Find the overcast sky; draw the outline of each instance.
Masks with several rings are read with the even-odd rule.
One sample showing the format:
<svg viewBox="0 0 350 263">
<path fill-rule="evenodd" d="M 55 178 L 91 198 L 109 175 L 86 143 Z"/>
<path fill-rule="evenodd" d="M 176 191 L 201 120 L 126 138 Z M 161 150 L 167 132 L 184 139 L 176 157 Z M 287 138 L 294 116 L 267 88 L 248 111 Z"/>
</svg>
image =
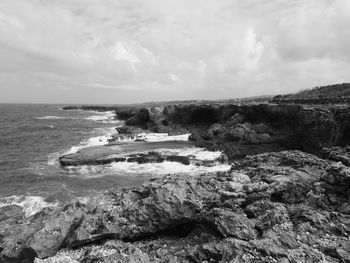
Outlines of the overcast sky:
<svg viewBox="0 0 350 263">
<path fill-rule="evenodd" d="M 0 0 L 0 102 L 84 103 L 123 103 L 149 101 L 188 99 L 213 99 L 285 93 L 315 86 L 350 81 L 350 0 L 129 0 Z"/>
</svg>

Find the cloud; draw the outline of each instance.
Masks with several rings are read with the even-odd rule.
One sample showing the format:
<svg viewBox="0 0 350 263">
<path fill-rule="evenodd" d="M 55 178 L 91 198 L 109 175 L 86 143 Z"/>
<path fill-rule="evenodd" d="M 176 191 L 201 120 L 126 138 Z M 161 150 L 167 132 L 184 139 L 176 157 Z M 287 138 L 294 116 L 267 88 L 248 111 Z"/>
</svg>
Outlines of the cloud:
<svg viewBox="0 0 350 263">
<path fill-rule="evenodd" d="M 191 0 L 150 0 L 146 1 L 136 0 L 29 0 L 25 1 L 1 0 L 0 5 L 0 78 L 3 101 L 36 101 L 37 97 L 30 95 L 41 92 L 41 99 L 50 103 L 53 90 L 58 93 L 56 99 L 65 102 L 73 98 L 79 102 L 96 102 L 117 103 L 150 100 L 205 98 L 209 99 L 292 92 L 303 88 L 332 83 L 349 81 L 350 65 L 350 32 L 348 28 L 350 21 L 350 2 L 346 0 L 288 0 L 284 1 L 272 0 Z"/>
</svg>

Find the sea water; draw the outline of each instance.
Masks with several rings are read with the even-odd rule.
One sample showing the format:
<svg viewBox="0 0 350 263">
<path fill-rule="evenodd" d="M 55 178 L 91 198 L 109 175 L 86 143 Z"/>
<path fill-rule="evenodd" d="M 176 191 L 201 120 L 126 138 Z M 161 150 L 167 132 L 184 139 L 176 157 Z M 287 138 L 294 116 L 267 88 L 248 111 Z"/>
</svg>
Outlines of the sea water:
<svg viewBox="0 0 350 263">
<path fill-rule="evenodd" d="M 213 167 L 201 167 L 169 162 L 154 164 L 120 163 L 113 163 L 105 165 L 92 166 L 64 167 L 60 166 L 58 159 L 62 155 L 75 152 L 84 147 L 107 144 L 109 136 L 116 133 L 115 127 L 123 125 L 122 121 L 116 119 L 114 112 L 103 112 L 72 110 L 70 111 L 62 110 L 63 105 L 11 104 L 0 104 L 0 222 L 1 220 L 1 208 L 11 205 L 16 205 L 22 207 L 27 217 L 46 207 L 55 206 L 69 201 L 77 197 L 91 196 L 112 187 L 135 186 L 139 185 L 149 178 L 169 173 L 179 173 L 196 174 L 204 172 L 221 171 L 229 169 L 229 165 L 220 165 Z M 218 152 L 209 152 L 202 148 L 186 147 L 179 149 L 161 149 L 162 151 L 179 155 L 192 155 L 199 159 L 215 159 L 222 153 Z M 165 141 L 164 145 L 169 145 L 169 141 L 188 141 L 188 134 L 173 136 L 162 134 L 143 133 L 137 137 L 150 142 L 158 142 Z"/>
</svg>

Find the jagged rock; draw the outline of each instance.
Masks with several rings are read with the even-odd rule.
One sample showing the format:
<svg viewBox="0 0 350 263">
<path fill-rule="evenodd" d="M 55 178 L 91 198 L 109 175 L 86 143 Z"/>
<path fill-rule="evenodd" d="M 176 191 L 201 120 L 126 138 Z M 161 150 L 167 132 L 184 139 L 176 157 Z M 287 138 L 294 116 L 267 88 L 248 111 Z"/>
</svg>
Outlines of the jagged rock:
<svg viewBox="0 0 350 263">
<path fill-rule="evenodd" d="M 222 209 L 213 209 L 212 216 L 214 219 L 212 223 L 216 226 L 218 231 L 225 237 L 234 237 L 241 240 L 251 240 L 255 239 L 257 235 L 255 229 L 255 225 L 253 221 L 247 218 L 245 214 L 230 210 Z"/>
<path fill-rule="evenodd" d="M 215 123 L 211 125 L 208 130 L 208 136 L 210 136 L 212 138 L 216 137 L 218 134 L 219 136 L 219 134 L 224 132 L 222 125 L 218 123 Z"/>
<path fill-rule="evenodd" d="M 258 133 L 255 129 L 254 130 L 252 125 L 248 123 L 243 123 L 245 124 L 237 124 L 230 127 L 226 137 L 245 142 L 251 144 L 263 144 L 270 143 L 271 141 L 271 137 L 269 134 L 265 133 Z M 263 130 L 264 131 L 266 129 L 256 129 L 259 131 Z"/>
<path fill-rule="evenodd" d="M 230 182 L 227 182 L 226 186 L 227 190 L 234 192 L 242 192 L 243 190 L 243 184 L 236 182 L 228 181 Z"/>
<path fill-rule="evenodd" d="M 138 126 L 142 128 L 147 128 L 147 124 L 150 120 L 150 115 L 149 110 L 145 108 L 141 108 L 136 111 L 134 115 L 128 118 L 125 123 L 127 125 L 131 125 Z"/>
<path fill-rule="evenodd" d="M 231 174 L 231 181 L 236 183 L 245 184 L 250 183 L 250 181 L 251 181 L 249 176 L 245 174 L 234 171 L 232 171 Z"/>
<path fill-rule="evenodd" d="M 127 144 L 123 149 L 123 145 L 111 145 L 107 147 L 100 146 L 85 148 L 75 153 L 65 155 L 59 158 L 60 164 L 63 166 L 95 165 L 107 164 L 114 162 L 136 162 L 140 164 L 149 163 L 160 163 L 165 161 L 178 162 L 186 165 L 193 164 L 197 166 L 205 166 L 209 167 L 217 165 L 219 163 L 227 163 L 227 157 L 225 154 L 221 154 L 218 158 L 206 160 L 197 159 L 191 155 L 178 155 L 161 151 L 157 152 L 157 148 L 152 149 L 155 151 L 149 151 L 137 153 L 129 153 L 134 151 L 134 149 L 126 151 L 126 147 L 131 148 Z"/>
<path fill-rule="evenodd" d="M 200 142 L 204 140 L 210 140 L 211 138 L 206 131 L 202 130 L 193 130 L 190 135 L 189 138 L 190 141 L 196 141 Z"/>
<path fill-rule="evenodd" d="M 344 147 L 338 147 L 332 146 L 334 147 L 327 148 L 323 148 L 321 152 L 321 156 L 324 158 L 327 158 L 334 161 L 338 161 L 343 163 L 345 165 L 350 166 L 350 146 Z"/>
<path fill-rule="evenodd" d="M 83 260 L 97 260 L 101 262 L 128 262 L 132 259 L 141 261 L 162 262 L 304 262 L 349 262 L 350 211 L 344 208 L 349 207 L 349 168 L 341 163 L 323 160 L 313 155 L 297 151 L 284 151 L 280 152 L 259 154 L 235 161 L 230 171 L 196 176 L 182 175 L 169 175 L 152 180 L 139 187 L 110 189 L 101 195 L 88 200 L 77 201 L 56 210 L 47 209 L 31 217 L 12 228 L 0 229 L 0 253 L 2 262 L 20 259 L 29 259 L 36 255 L 40 258 L 51 257 L 61 250 L 58 254 L 79 262 Z M 244 185 L 242 192 L 224 195 L 228 182 Z M 79 248 L 78 252 L 72 252 L 71 248 Z"/>
<path fill-rule="evenodd" d="M 240 105 L 227 103 L 212 103 L 210 104 L 179 104 L 156 106 L 143 106 L 133 107 L 129 106 L 113 107 L 91 106 L 96 110 L 115 110 L 118 118 L 125 120 L 127 124 L 156 132 L 165 132 L 174 134 L 187 132 L 191 131 L 191 140 L 195 141 L 197 145 L 213 149 L 219 149 L 225 151 L 229 159 L 238 158 L 268 151 L 276 151 L 290 149 L 297 149 L 312 153 L 318 153 L 321 148 L 336 145 L 344 146 L 350 143 L 350 113 L 349 106 L 335 105 L 322 106 L 316 105 L 312 106 L 304 105 L 280 104 L 244 104 Z"/>
<path fill-rule="evenodd" d="M 121 142 L 126 141 L 124 140 L 134 141 L 138 140 L 136 135 L 130 134 L 114 134 L 116 135 L 111 135 L 110 138 L 107 139 L 108 143 L 108 145 L 113 145 L 114 143 Z"/>
<path fill-rule="evenodd" d="M 246 120 L 246 116 L 242 115 L 244 114 L 239 113 L 235 113 L 234 115 L 227 120 L 226 124 L 228 127 L 232 126 L 236 124 L 240 124 L 244 122 Z"/>
<path fill-rule="evenodd" d="M 121 127 L 117 127 L 116 130 L 118 133 L 119 134 L 135 134 L 135 129 L 131 127 L 127 126 L 119 126 Z"/>
</svg>

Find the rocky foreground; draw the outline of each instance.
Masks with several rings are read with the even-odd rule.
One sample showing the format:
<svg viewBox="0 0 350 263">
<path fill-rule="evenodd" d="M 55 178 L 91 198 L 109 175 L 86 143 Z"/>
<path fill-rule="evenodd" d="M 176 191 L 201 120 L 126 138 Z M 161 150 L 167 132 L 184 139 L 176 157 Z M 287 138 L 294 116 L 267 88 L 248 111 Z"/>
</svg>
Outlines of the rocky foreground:
<svg viewBox="0 0 350 263">
<path fill-rule="evenodd" d="M 13 227 L 1 230 L 2 262 L 20 262 L 26 259 L 54 257 L 37 262 L 53 262 L 57 260 L 77 262 L 350 262 L 350 168 L 338 162 L 326 161 L 315 156 L 298 151 L 284 151 L 276 153 L 266 153 L 247 157 L 234 163 L 231 170 L 225 173 L 205 174 L 200 176 L 170 175 L 145 183 L 142 187 L 111 189 L 91 200 L 80 200 L 55 211 L 46 210 Z"/>
<path fill-rule="evenodd" d="M 309 262 L 350 262 L 350 174 L 348 145 L 350 137 L 349 108 L 344 106 L 311 107 L 299 105 L 176 105 L 160 108 L 116 109 L 119 118 L 125 119 L 128 127 L 124 133 L 132 133 L 133 126 L 154 131 L 174 133 L 189 132 L 194 143 L 212 149 L 221 149 L 228 155 L 232 163 L 231 171 L 193 176 L 183 175 L 170 175 L 150 180 L 140 187 L 128 188 L 113 188 L 94 198 L 77 200 L 59 209 L 48 209 L 28 218 L 17 216 L 15 209 L 11 210 L 10 223 L 0 228 L 0 262 L 95 262 Z"/>
</svg>

